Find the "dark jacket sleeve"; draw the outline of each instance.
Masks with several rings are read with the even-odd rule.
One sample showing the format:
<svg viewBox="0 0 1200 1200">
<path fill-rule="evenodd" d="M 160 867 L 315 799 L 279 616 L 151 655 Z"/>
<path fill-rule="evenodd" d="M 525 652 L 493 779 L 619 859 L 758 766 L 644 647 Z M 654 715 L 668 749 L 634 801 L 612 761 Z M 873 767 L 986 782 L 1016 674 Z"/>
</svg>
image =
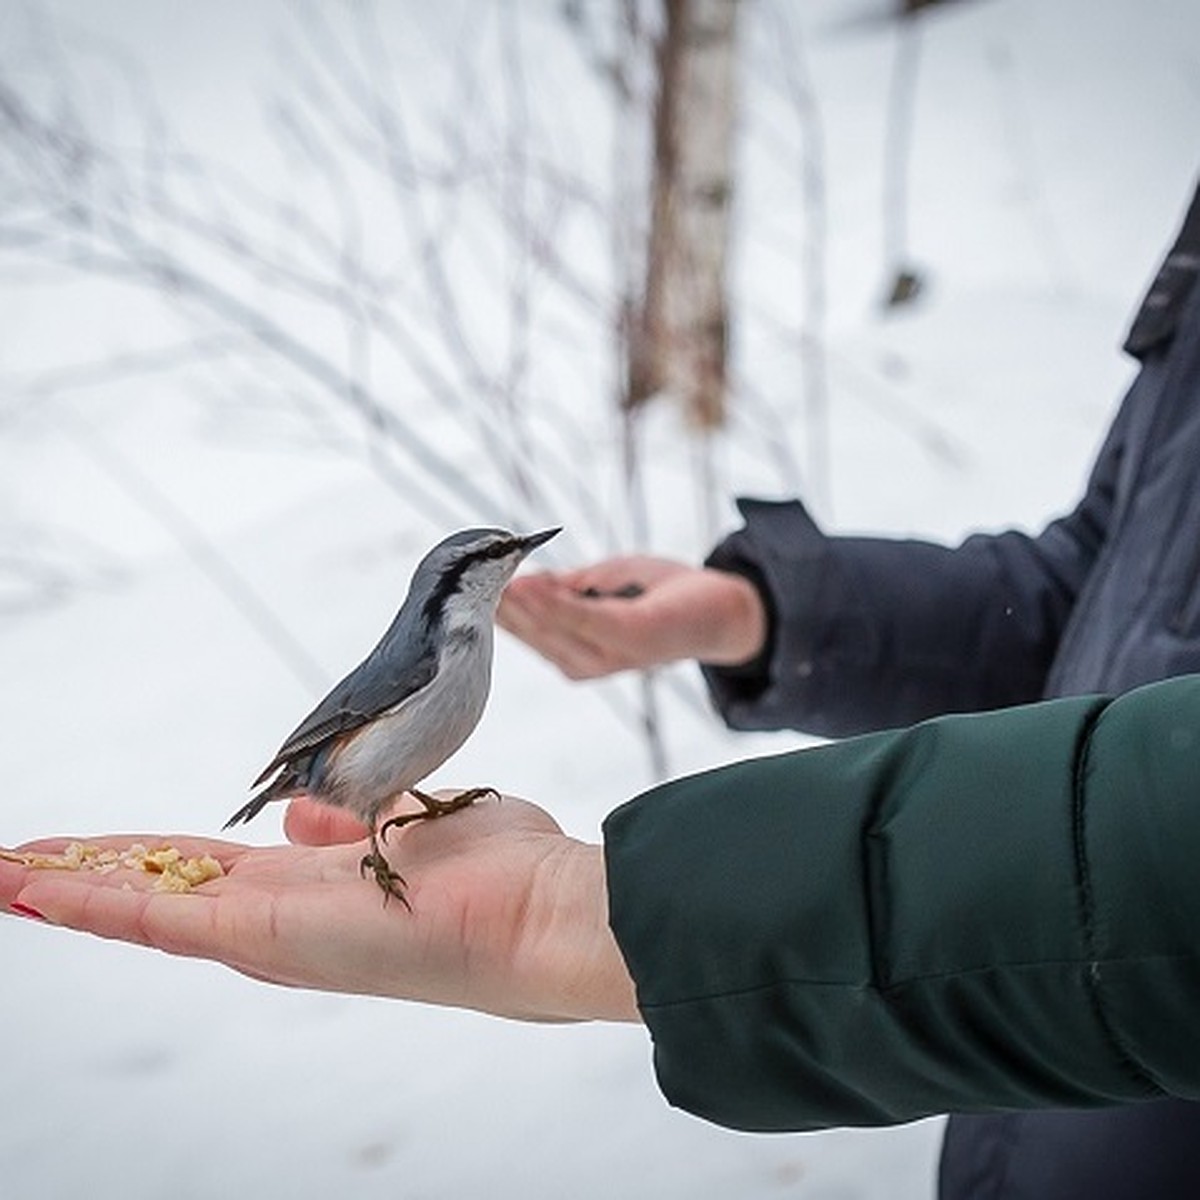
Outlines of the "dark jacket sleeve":
<svg viewBox="0 0 1200 1200">
<path fill-rule="evenodd" d="M 772 621 L 768 648 L 758 661 L 740 668 L 703 667 L 708 688 L 728 725 L 740 729 L 794 728 L 826 736 L 842 736 L 911 723 L 939 713 L 972 711 L 1038 700 L 1073 604 L 1104 541 L 1114 507 L 1130 407 L 1127 403 L 1112 426 L 1078 508 L 1034 538 L 1017 532 L 973 536 L 954 548 L 913 540 L 825 536 L 799 502 L 738 501 L 746 524 L 716 547 L 707 565 L 747 575 L 761 589 Z"/>
<path fill-rule="evenodd" d="M 901 1122 L 938 1112 L 1096 1105 L 1162 1097 L 1200 1097 L 1200 675 L 1144 687 L 1116 699 L 1072 698 L 985 714 L 941 718 L 913 728 L 742 763 L 667 784 L 617 809 L 604 826 L 611 923 L 636 984 L 640 1008 L 651 1032 L 659 1083 L 670 1102 L 722 1125 L 764 1131 Z"/>
</svg>

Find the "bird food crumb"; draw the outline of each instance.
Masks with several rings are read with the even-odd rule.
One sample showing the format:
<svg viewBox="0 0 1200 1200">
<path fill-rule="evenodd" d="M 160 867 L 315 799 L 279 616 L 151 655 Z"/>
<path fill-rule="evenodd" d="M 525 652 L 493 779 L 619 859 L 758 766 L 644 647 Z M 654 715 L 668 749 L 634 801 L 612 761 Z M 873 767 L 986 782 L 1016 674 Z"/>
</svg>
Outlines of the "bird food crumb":
<svg viewBox="0 0 1200 1200">
<path fill-rule="evenodd" d="M 201 884 L 225 875 L 221 864 L 212 856 L 185 857 L 177 848 L 169 846 L 149 848 L 138 842 L 125 849 L 104 848 L 79 842 L 70 842 L 60 854 L 45 854 L 1 852 L 4 858 L 34 869 L 89 870 L 106 873 L 121 869 L 139 870 L 157 877 L 152 885 L 155 891 L 186 892 Z"/>
</svg>

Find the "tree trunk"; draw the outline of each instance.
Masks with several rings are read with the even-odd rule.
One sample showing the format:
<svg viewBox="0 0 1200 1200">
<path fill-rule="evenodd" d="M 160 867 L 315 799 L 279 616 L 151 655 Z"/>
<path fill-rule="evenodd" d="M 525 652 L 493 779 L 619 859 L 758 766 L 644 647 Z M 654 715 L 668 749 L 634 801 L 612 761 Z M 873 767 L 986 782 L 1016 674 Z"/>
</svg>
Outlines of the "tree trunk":
<svg viewBox="0 0 1200 1200">
<path fill-rule="evenodd" d="M 634 408 L 660 392 L 678 396 L 690 423 L 705 430 L 721 425 L 725 417 L 727 317 L 725 285 L 732 179 L 732 142 L 735 100 L 735 37 L 737 0 L 664 0 L 665 26 L 659 49 L 659 88 L 655 121 L 655 154 L 651 220 L 644 295 L 633 328 L 626 404 Z"/>
</svg>

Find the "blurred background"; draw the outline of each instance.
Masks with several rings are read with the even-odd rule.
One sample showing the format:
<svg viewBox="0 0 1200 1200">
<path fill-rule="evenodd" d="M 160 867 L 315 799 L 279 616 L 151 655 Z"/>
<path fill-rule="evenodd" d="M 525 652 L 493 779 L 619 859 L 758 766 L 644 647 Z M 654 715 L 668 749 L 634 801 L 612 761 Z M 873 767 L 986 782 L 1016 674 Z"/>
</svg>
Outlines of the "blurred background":
<svg viewBox="0 0 1200 1200">
<path fill-rule="evenodd" d="M 1200 11 L 1191 0 L 944 0 L 933 5 L 866 0 L 443 0 L 442 4 L 240 0 L 0 0 L 0 724 L 4 779 L 0 844 L 56 832 L 217 831 L 285 733 L 382 632 L 425 548 L 459 525 L 566 526 L 538 563 L 563 566 L 634 548 L 698 559 L 735 520 L 733 496 L 802 496 L 829 529 L 956 539 L 977 528 L 1037 527 L 1072 504 L 1132 366 L 1118 352 L 1126 323 L 1176 228 L 1200 163 Z M 453 1011 L 270 989 L 226 971 L 12 921 L 0 922 L 0 1057 L 8 1084 L 0 1130 L 0 1196 L 353 1196 L 931 1198 L 940 1125 L 758 1138 L 713 1128 L 666 1108 L 641 1030 L 524 1027 Z M 573 686 L 502 635 L 490 707 L 476 735 L 430 785 L 493 784 L 545 804 L 571 834 L 595 840 L 604 813 L 664 775 L 804 743 L 799 735 L 732 736 L 711 716 L 694 668 Z M 278 812 L 246 829 L 262 843 L 279 839 Z"/>
</svg>

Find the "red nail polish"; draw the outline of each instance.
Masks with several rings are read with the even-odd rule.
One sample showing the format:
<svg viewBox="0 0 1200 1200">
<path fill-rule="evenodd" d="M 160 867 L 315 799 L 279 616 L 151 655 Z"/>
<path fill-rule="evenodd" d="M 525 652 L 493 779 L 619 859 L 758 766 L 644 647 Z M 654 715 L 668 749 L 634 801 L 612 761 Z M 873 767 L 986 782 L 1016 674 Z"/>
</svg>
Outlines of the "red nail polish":
<svg viewBox="0 0 1200 1200">
<path fill-rule="evenodd" d="M 17 915 L 41 921 L 45 921 L 47 919 L 44 914 L 31 906 L 18 901 L 12 901 L 9 905 L 10 911 Z"/>
</svg>

